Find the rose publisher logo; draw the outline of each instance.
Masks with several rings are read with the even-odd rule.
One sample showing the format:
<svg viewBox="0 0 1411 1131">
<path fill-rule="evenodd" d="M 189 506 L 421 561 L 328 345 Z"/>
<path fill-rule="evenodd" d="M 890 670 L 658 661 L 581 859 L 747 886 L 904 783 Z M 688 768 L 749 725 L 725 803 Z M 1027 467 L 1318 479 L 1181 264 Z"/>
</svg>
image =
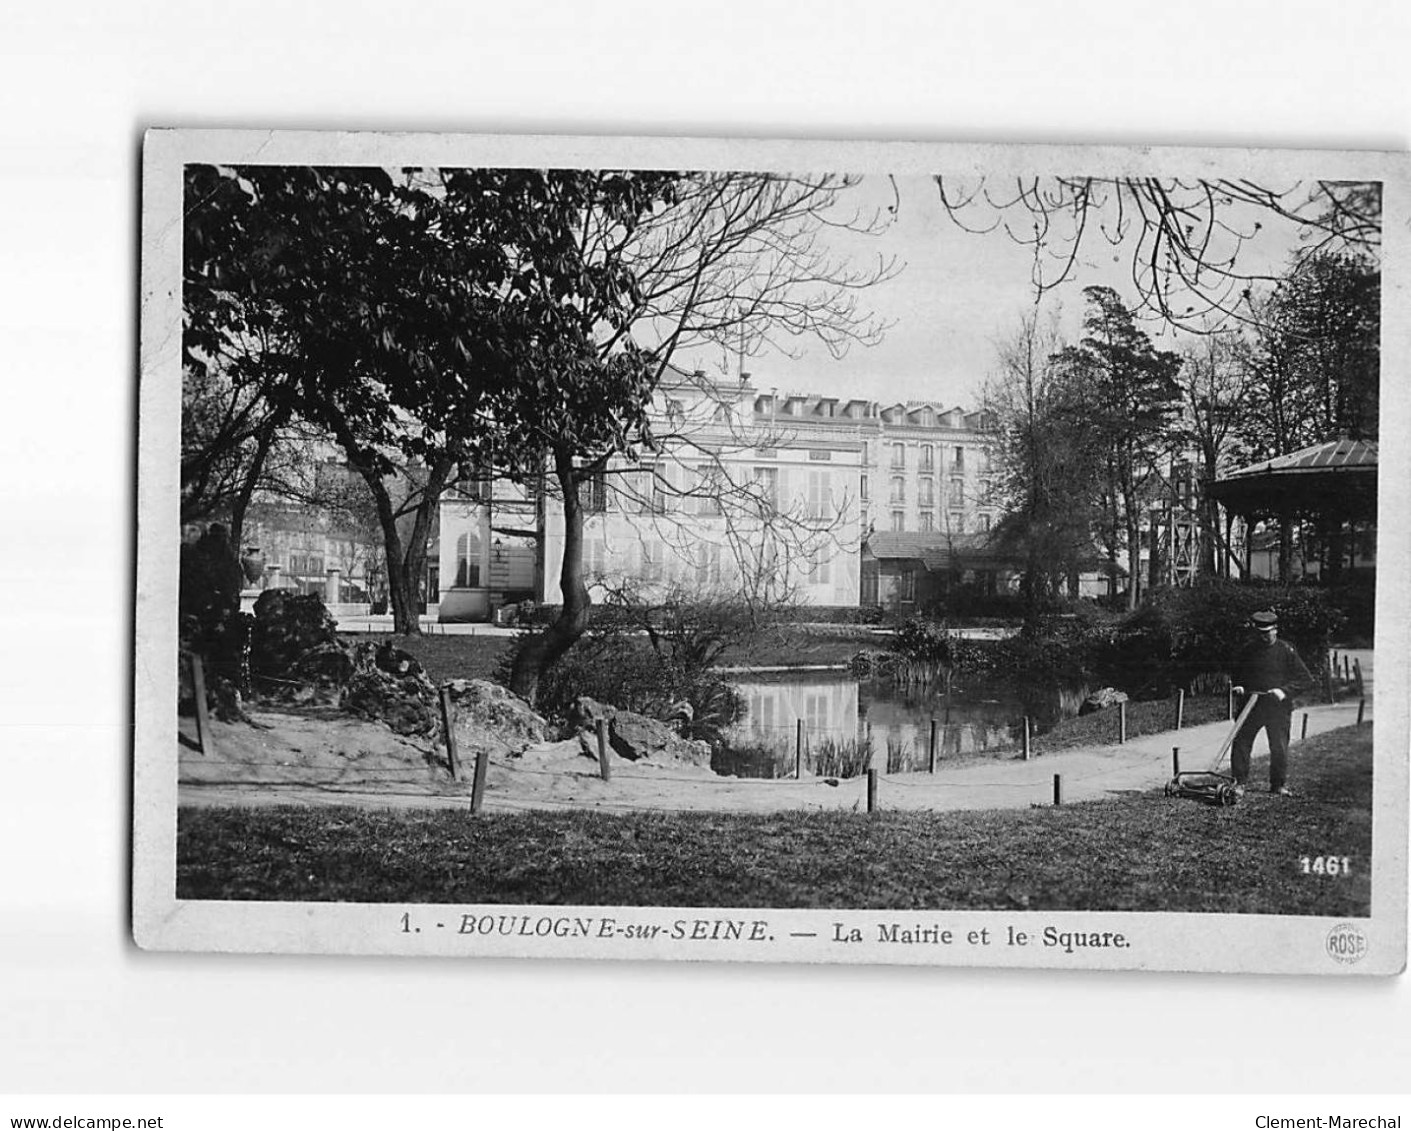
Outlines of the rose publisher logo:
<svg viewBox="0 0 1411 1131">
<path fill-rule="evenodd" d="M 1343 964 L 1354 964 L 1365 956 L 1368 945 L 1367 938 L 1361 929 L 1353 923 L 1344 922 L 1334 926 L 1328 934 L 1325 946 L 1327 954 L 1336 961 Z"/>
</svg>

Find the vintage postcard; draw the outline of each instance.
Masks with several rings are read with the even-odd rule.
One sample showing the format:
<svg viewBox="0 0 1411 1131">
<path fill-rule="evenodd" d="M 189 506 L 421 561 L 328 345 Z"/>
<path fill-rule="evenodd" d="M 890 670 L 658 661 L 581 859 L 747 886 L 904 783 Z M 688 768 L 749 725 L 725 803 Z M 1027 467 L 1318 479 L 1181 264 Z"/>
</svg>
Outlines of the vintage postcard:
<svg viewBox="0 0 1411 1131">
<path fill-rule="evenodd" d="M 1411 165 L 1402 153 L 152 130 L 143 151 L 133 934 L 141 947 L 169 950 L 895 964 L 1387 975 L 1405 966 L 1408 724 L 1407 462 Z"/>
</svg>

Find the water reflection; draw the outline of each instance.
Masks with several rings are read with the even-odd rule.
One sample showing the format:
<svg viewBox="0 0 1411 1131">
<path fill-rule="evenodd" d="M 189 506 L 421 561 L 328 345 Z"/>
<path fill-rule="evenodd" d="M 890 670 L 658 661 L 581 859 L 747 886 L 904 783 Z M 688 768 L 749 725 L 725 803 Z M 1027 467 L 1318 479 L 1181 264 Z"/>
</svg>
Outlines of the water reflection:
<svg viewBox="0 0 1411 1131">
<path fill-rule="evenodd" d="M 769 675 L 735 683 L 746 705 L 746 715 L 728 736 L 733 742 L 773 747 L 783 756 L 793 753 L 801 720 L 806 754 L 826 744 L 857 745 L 870 738 L 874 767 L 893 771 L 924 767 L 928 761 L 934 719 L 938 758 L 1010 748 L 1017 743 L 1023 719 L 1028 716 L 1035 731 L 1046 730 L 1061 718 L 1075 716 L 1087 689 L 1032 686 L 976 679 L 953 682 L 949 692 L 931 685 L 900 686 L 880 681 L 861 681 L 842 672 Z"/>
</svg>

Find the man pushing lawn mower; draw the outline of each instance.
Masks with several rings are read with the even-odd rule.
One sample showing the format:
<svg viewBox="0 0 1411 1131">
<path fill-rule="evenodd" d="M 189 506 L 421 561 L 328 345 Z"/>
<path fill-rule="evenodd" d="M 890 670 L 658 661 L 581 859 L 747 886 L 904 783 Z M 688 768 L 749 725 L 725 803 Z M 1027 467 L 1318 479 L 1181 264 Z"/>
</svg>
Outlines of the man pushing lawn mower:
<svg viewBox="0 0 1411 1131">
<path fill-rule="evenodd" d="M 1255 612 L 1248 623 L 1254 639 L 1234 666 L 1232 692 L 1246 702 L 1251 697 L 1257 697 L 1234 738 L 1231 749 L 1231 767 L 1237 794 L 1242 794 L 1249 775 L 1251 749 L 1260 729 L 1266 730 L 1270 752 L 1270 789 L 1273 794 L 1288 797 L 1287 762 L 1290 728 L 1295 698 L 1311 689 L 1315 682 L 1293 646 L 1278 639 L 1278 619 L 1274 611 Z"/>
</svg>

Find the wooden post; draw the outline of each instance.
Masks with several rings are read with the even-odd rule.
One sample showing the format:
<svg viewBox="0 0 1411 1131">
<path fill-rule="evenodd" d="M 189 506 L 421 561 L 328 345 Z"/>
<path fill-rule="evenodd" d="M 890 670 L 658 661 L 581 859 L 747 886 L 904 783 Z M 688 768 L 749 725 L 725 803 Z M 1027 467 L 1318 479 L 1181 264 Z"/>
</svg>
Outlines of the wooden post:
<svg viewBox="0 0 1411 1131">
<path fill-rule="evenodd" d="M 454 714 L 448 687 L 442 686 L 439 690 L 442 723 L 446 741 L 448 765 L 453 780 L 460 779 L 460 768 L 454 728 Z"/>
<path fill-rule="evenodd" d="M 1326 697 L 1329 704 L 1335 703 L 1336 699 L 1333 686 L 1333 680 L 1331 675 L 1326 669 L 1323 675 Z"/>
<path fill-rule="evenodd" d="M 929 772 L 934 774 L 936 769 L 937 753 L 937 721 L 933 716 L 930 721 L 929 762 Z"/>
<path fill-rule="evenodd" d="M 1227 717 L 1229 721 L 1233 721 L 1235 717 L 1233 683 L 1232 681 L 1227 681 Z"/>
<path fill-rule="evenodd" d="M 1125 743 L 1127 740 L 1127 705 L 1126 700 L 1119 702 L 1119 743 Z"/>
<path fill-rule="evenodd" d="M 489 757 L 488 751 L 482 744 L 476 754 L 476 762 L 474 771 L 471 800 L 471 813 L 478 813 L 482 808 Z"/>
<path fill-rule="evenodd" d="M 1353 660 L 1353 676 L 1359 697 L 1363 696 L 1365 692 L 1364 680 L 1359 658 Z"/>
<path fill-rule="evenodd" d="M 1172 751 L 1172 767 L 1173 777 L 1179 776 L 1180 772 L 1179 746 L 1173 746 Z"/>
<path fill-rule="evenodd" d="M 1309 714 L 1306 710 L 1302 716 L 1301 732 L 1300 737 L 1301 740 L 1306 739 L 1307 737 L 1309 718 Z"/>
<path fill-rule="evenodd" d="M 1028 716 L 1024 716 L 1022 724 L 1022 756 L 1025 761 L 1030 760 L 1031 756 L 1031 741 L 1030 720 Z"/>
<path fill-rule="evenodd" d="M 867 810 L 870 814 L 876 811 L 878 770 L 869 768 L 867 772 Z"/>
<path fill-rule="evenodd" d="M 1185 691 L 1184 688 L 1178 688 L 1177 699 L 1175 729 L 1182 730 L 1183 722 Z"/>
<path fill-rule="evenodd" d="M 610 780 L 610 766 L 608 757 L 607 720 L 601 717 L 596 720 L 596 730 L 601 779 L 605 781 Z"/>
<path fill-rule="evenodd" d="M 1366 702 L 1366 698 L 1361 698 L 1359 701 L 1357 720 L 1357 725 L 1361 726 L 1364 721 Z"/>
<path fill-rule="evenodd" d="M 1351 680 L 1351 668 L 1349 659 L 1345 654 L 1343 657 L 1343 677 L 1345 682 Z"/>
<path fill-rule="evenodd" d="M 211 730 L 205 678 L 202 658 L 197 653 L 190 653 L 190 663 L 195 703 L 198 748 L 202 754 L 211 755 L 216 753 L 214 740 Z"/>
<path fill-rule="evenodd" d="M 1061 774 L 1055 773 L 1053 776 L 1053 804 L 1059 807 L 1062 803 L 1061 780 Z"/>
<path fill-rule="evenodd" d="M 802 775 L 804 720 L 800 718 L 796 720 L 796 744 L 795 757 L 796 771 L 795 775 L 796 779 L 801 780 Z"/>
</svg>

